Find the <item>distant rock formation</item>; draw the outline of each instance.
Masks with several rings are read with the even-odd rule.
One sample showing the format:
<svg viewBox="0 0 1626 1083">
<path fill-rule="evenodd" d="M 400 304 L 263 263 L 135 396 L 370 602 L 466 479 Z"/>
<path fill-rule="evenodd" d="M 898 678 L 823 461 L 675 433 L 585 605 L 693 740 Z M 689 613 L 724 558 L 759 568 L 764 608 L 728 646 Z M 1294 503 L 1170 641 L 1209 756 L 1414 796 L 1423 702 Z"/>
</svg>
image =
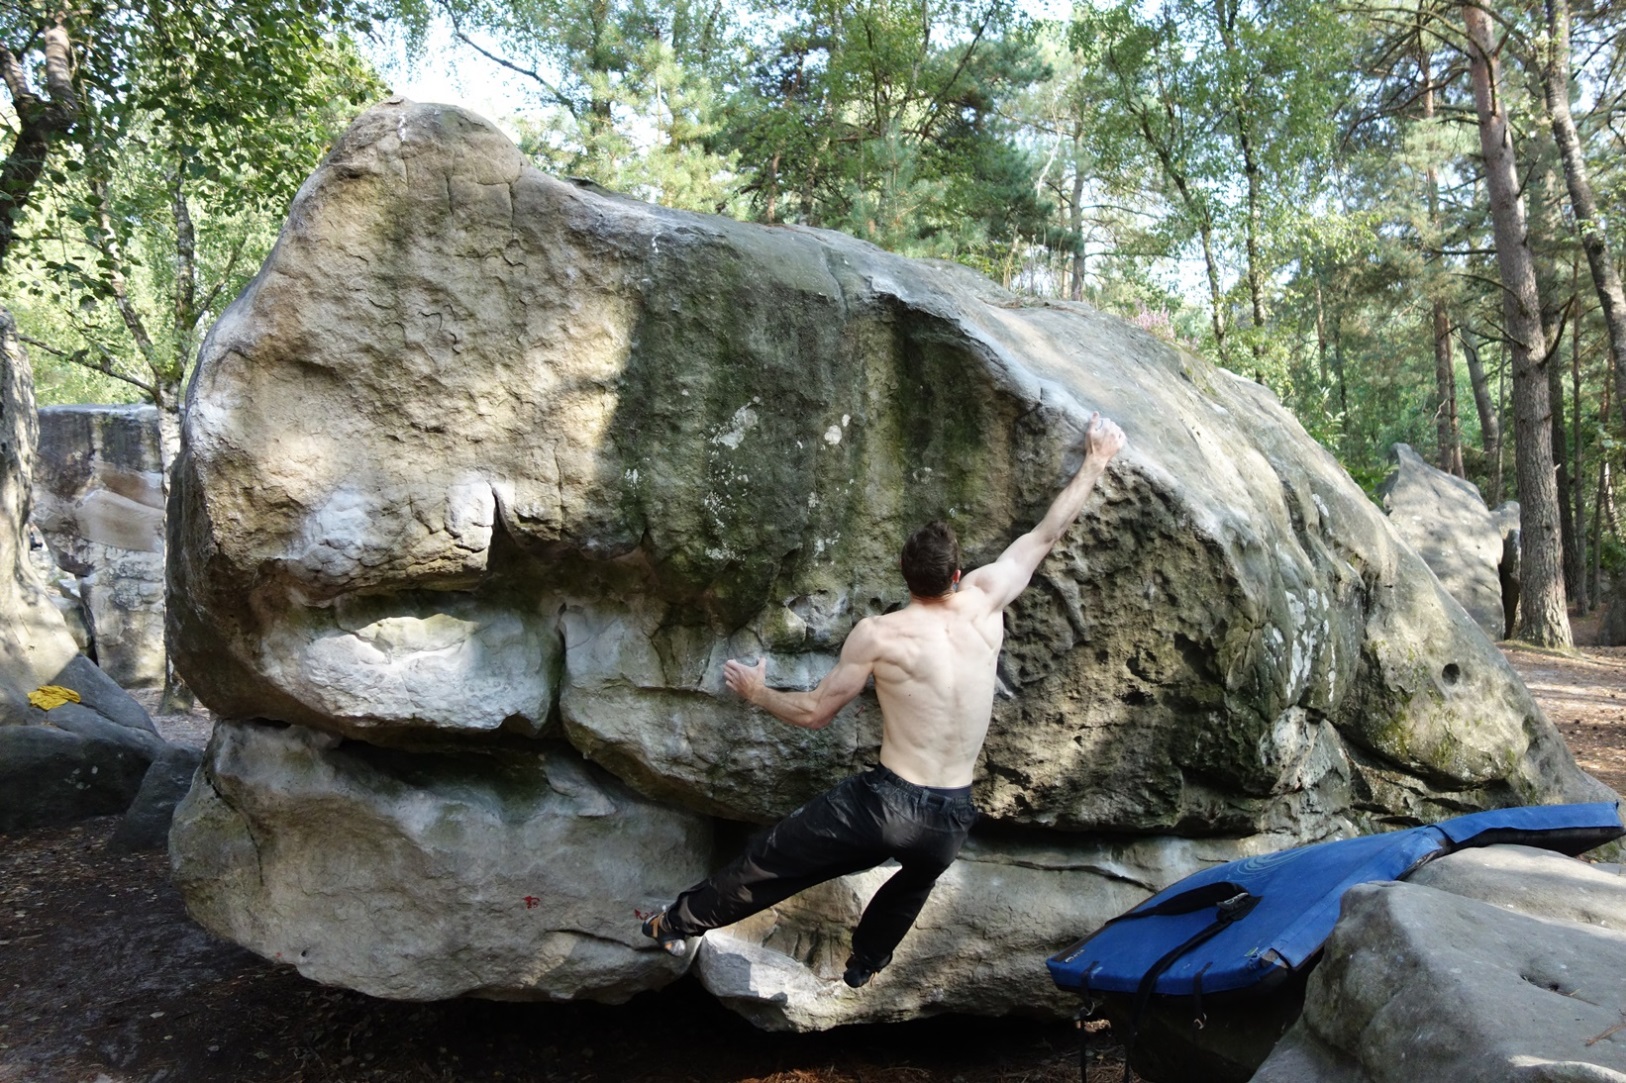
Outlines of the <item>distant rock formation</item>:
<svg viewBox="0 0 1626 1083">
<path fill-rule="evenodd" d="M 1394 467 L 1377 492 L 1398 534 L 1417 551 L 1451 597 L 1458 601 L 1491 640 L 1501 640 L 1510 633 L 1517 596 L 1518 504 L 1510 502 L 1491 512 L 1473 483 L 1440 470 L 1425 462 L 1408 444 L 1396 443 L 1389 452 Z M 1509 575 L 1512 580 L 1512 603 L 1506 597 Z"/>
<path fill-rule="evenodd" d="M 58 566 L 76 577 L 87 631 L 98 665 L 124 688 L 161 687 L 164 679 L 164 496 L 158 437 L 158 409 L 149 405 L 120 406 L 52 406 L 40 409 L 40 438 L 35 464 L 33 520 L 44 537 Z"/>
<path fill-rule="evenodd" d="M 322 980 L 397 997 L 623 997 L 679 972 L 638 937 L 632 911 L 669 898 L 729 852 L 742 834 L 875 758 L 880 718 L 867 694 L 819 733 L 789 728 L 725 693 L 722 660 L 766 655 L 772 683 L 808 687 L 824 673 L 856 620 L 904 602 L 897 551 L 910 529 L 939 515 L 954 523 L 973 567 L 1035 521 L 1073 468 L 1091 410 L 1119 420 L 1131 439 L 1088 510 L 1010 613 L 993 722 L 975 790 L 987 820 L 886 972 L 860 994 L 843 993 L 838 963 L 874 873 L 830 884 L 703 942 L 694 963 L 708 989 L 762 1026 L 806 1029 L 948 1011 L 1070 1012 L 1041 965 L 1045 955 L 1198 865 L 1371 827 L 1514 803 L 1602 798 L 1502 658 L 1367 498 L 1265 390 L 1081 304 L 1024 302 L 960 267 L 906 260 L 832 232 L 674 212 L 539 175 L 492 125 L 457 109 L 395 101 L 360 116 L 299 194 L 276 250 L 207 337 L 191 387 L 169 516 L 170 630 L 176 665 L 203 702 L 225 716 L 171 839 L 188 904 L 210 928 Z"/>
</svg>

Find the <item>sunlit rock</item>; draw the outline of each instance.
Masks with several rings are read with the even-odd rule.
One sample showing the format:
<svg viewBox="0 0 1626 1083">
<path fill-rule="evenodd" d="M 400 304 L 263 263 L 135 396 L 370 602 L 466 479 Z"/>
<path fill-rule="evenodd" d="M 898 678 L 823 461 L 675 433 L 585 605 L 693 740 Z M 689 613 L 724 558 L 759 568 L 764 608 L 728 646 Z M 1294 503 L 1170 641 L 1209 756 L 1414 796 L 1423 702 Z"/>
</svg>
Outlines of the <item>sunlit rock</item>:
<svg viewBox="0 0 1626 1083">
<path fill-rule="evenodd" d="M 1565 856 L 1519 846 L 1495 846 L 1442 857 L 1400 883 L 1361 885 L 1346 895 L 1342 914 L 1308 986 L 1303 1016 L 1254 1076 L 1255 1083 L 1298 1083 L 1306 1079 L 1352 1083 L 1429 1079 L 1505 1083 L 1532 1081 L 1602 1081 L 1626 1078 L 1626 1044 L 1619 1039 L 1626 1013 L 1626 879 Z"/>
<path fill-rule="evenodd" d="M 896 554 L 911 529 L 941 515 L 959 530 L 969 567 L 989 560 L 1037 518 L 1074 468 L 1091 411 L 1117 418 L 1131 438 L 1084 515 L 1010 613 L 999 691 L 975 797 L 999 831 L 978 842 L 987 855 L 1030 832 L 1121 833 L 1165 841 L 1159 884 L 1193 869 L 1180 835 L 1288 843 L 1514 802 L 1600 798 L 1506 663 L 1367 498 L 1265 390 L 1084 305 L 1022 301 L 958 266 L 905 260 L 839 234 L 674 212 L 540 175 L 493 126 L 457 109 L 395 101 L 361 116 L 302 190 L 274 253 L 205 341 L 191 389 L 170 514 L 171 633 L 177 663 L 204 702 L 231 719 L 274 719 L 422 765 L 401 778 L 431 778 L 443 758 L 476 749 L 500 764 L 564 742 L 672 814 L 768 821 L 874 757 L 880 721 L 867 693 L 823 732 L 795 731 L 730 697 L 720 681 L 723 658 L 767 656 L 771 683 L 808 688 L 829 668 L 854 622 L 905 601 Z M 952 1003 L 983 1012 L 1031 1007 L 1042 958 L 1127 897 L 1089 878 L 1042 890 L 1000 964 L 999 994 L 974 994 L 975 969 L 954 971 L 930 1004 L 899 979 L 872 989 L 863 1017 L 894 1018 Z M 825 987 L 823 955 L 784 953 L 774 1025 L 822 1026 L 854 1016 L 797 1004 Z M 192 906 L 246 915 L 265 885 L 190 877 Z M 970 918 L 986 859 L 952 872 L 931 922 Z M 311 857 L 299 889 L 350 892 L 350 863 Z M 179 859 L 205 868 L 232 833 L 176 834 Z M 810 937 L 839 942 L 850 906 L 807 920 Z M 275 849 L 296 821 L 292 810 L 254 839 Z M 265 952 L 274 942 L 222 919 L 213 925 Z M 333 780 L 322 774 L 296 789 L 314 807 Z M 266 789 L 247 757 L 236 767 L 246 792 Z M 639 843 L 617 860 L 660 868 Z M 482 890 L 491 868 L 467 865 L 468 890 Z M 609 995 L 584 978 L 556 995 Z M 651 871 L 642 880 L 653 897 L 672 886 Z"/>
</svg>

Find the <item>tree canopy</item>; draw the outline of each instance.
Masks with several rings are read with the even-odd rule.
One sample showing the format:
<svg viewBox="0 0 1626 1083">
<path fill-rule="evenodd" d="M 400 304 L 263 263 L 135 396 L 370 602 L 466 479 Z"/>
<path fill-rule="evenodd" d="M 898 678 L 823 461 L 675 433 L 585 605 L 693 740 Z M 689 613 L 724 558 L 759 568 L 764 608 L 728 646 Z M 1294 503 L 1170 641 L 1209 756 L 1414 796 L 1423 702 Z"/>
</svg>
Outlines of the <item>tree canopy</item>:
<svg viewBox="0 0 1626 1083">
<path fill-rule="evenodd" d="M 116 373 L 138 395 L 169 401 L 201 331 L 262 259 L 295 188 L 351 113 L 385 92 L 357 44 L 380 32 L 404 39 L 423 64 L 432 27 L 511 74 L 523 91 L 501 118 L 540 167 L 676 207 L 842 230 L 902 253 L 962 260 L 1021 293 L 1093 302 L 1263 383 L 1368 486 L 1384 474 L 1388 446 L 1402 440 L 1478 484 L 1488 499 L 1548 500 L 1528 490 L 1549 472 L 1568 597 L 1596 599 L 1598 571 L 1626 563 L 1615 518 L 1626 334 L 1618 271 L 1626 169 L 1626 10 L 1599 2 L 1217 0 L 1098 0 L 1044 15 L 1013 0 L 499 0 L 100 2 L 66 10 L 28 0 L 0 14 L 12 146 L 0 182 L 4 297 L 41 361 L 45 397 L 109 394 L 68 372 Z M 1505 263 L 1515 207 L 1528 243 L 1530 278 L 1511 283 Z M 1520 395 L 1545 396 L 1546 406 L 1518 425 Z"/>
<path fill-rule="evenodd" d="M 118 396 L 113 380 L 174 412 L 187 363 L 205 327 L 257 268 L 295 190 L 354 112 L 385 90 L 346 34 L 367 28 L 366 15 L 343 5 L 264 0 L 254 3 L 99 3 L 67 8 L 30 1 L 0 11 L 0 37 L 19 134 L 10 159 L 26 141 L 22 113 L 35 85 L 50 85 L 50 42 L 58 41 L 67 99 L 32 186 L 0 185 L 0 209 L 7 227 L 5 301 L 46 376 L 41 391 L 49 399 L 57 378 L 75 390 Z"/>
</svg>

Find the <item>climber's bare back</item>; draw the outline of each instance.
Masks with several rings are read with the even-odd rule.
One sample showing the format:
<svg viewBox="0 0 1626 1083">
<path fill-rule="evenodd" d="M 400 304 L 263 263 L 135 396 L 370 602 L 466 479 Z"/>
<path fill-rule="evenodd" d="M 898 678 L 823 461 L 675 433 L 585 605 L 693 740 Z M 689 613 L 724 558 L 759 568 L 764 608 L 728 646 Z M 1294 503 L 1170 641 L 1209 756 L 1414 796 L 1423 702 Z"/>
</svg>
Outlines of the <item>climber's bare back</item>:
<svg viewBox="0 0 1626 1083">
<path fill-rule="evenodd" d="M 1002 609 L 995 608 L 989 596 L 967 583 L 957 592 L 933 599 L 912 599 L 907 608 L 865 620 L 852 635 L 867 652 L 884 723 L 880 763 L 907 780 L 923 786 L 956 787 L 971 784 L 974 765 L 987 731 L 993 702 L 997 661 L 1004 634 Z"/>
<path fill-rule="evenodd" d="M 912 595 L 906 608 L 859 621 L 847 638 L 836 666 L 812 691 L 788 693 L 765 686 L 766 659 L 749 666 L 735 659 L 726 662 L 724 675 L 729 689 L 792 725 L 821 729 L 873 679 L 883 716 L 881 763 L 904 779 L 926 787 L 959 787 L 972 784 L 974 766 L 988 729 L 996 681 L 996 666 L 1004 634 L 1003 611 L 1027 586 L 1035 570 L 1077 516 L 1107 463 L 1125 445 L 1122 431 L 1113 422 L 1092 415 L 1086 434 L 1084 462 L 1038 525 L 1009 545 L 996 561 L 954 579 L 953 590 L 931 598 Z"/>
</svg>

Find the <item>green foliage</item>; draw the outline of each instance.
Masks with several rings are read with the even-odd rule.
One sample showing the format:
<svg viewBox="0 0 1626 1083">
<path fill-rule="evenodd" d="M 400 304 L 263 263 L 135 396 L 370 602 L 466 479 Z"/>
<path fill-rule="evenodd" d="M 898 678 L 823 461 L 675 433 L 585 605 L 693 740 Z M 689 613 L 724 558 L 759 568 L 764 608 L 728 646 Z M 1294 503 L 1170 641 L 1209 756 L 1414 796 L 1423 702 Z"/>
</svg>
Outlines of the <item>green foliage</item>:
<svg viewBox="0 0 1626 1083">
<path fill-rule="evenodd" d="M 321 4 L 261 0 L 228 6 L 183 4 L 108 5 L 71 13 L 66 24 L 74 49 L 80 109 L 75 127 L 54 149 L 43 190 L 37 191 L 6 269 L 5 289 L 42 372 L 42 402 L 81 395 L 118 399 L 109 381 L 120 381 L 173 411 L 185 370 L 203 331 L 263 260 L 294 192 L 353 113 L 385 89 L 342 31 L 366 25 L 360 15 L 340 2 Z M 31 40 L 57 9 L 30 4 L 0 20 L 0 40 Z M 62 365 L 90 366 L 98 374 L 68 378 Z"/>
<path fill-rule="evenodd" d="M 473 44 L 477 32 L 496 38 L 502 61 L 534 90 L 535 108 L 516 119 L 522 147 L 546 172 L 588 178 L 606 187 L 668 206 L 705 211 L 739 210 L 734 157 L 716 145 L 724 98 L 717 81 L 737 69 L 743 44 L 736 25 L 737 7 L 723 3 L 689 0 L 660 4 L 636 0 L 444 0 L 432 6 L 409 3 L 402 9 L 411 40 L 421 49 L 431 17 L 446 16 L 459 39 Z"/>
<path fill-rule="evenodd" d="M 1386 473 L 1388 445 L 1401 440 L 1436 459 L 1435 306 L 1452 325 L 1457 408 L 1469 475 L 1489 492 L 1498 468 L 1485 434 L 1511 428 L 1499 293 L 1456 5 L 1330 5 L 1308 0 L 1096 0 L 1050 22 L 1032 22 L 1012 0 L 675 0 L 407 0 L 372 9 L 355 0 L 274 0 L 211 4 L 162 3 L 102 4 L 71 15 L 84 115 L 51 157 L 2 287 L 36 353 L 42 401 L 125 394 L 83 363 L 118 371 L 158 398 L 172 393 L 202 330 L 263 258 L 293 192 L 351 113 L 384 91 L 346 36 L 379 21 L 423 50 L 432 20 L 517 74 L 533 92 L 509 120 L 538 166 L 674 207 L 843 230 L 899 252 L 957 259 L 1022 292 L 1088 301 L 1263 383 L 1369 488 Z M 1560 454 L 1594 486 L 1599 462 L 1619 462 L 1622 404 L 1615 401 L 1604 331 L 1565 212 L 1539 99 L 1530 90 L 1546 40 L 1534 7 L 1497 4 L 1510 72 L 1502 95 L 1517 125 L 1551 330 L 1561 322 L 1569 442 Z M 1572 41 L 1576 115 L 1599 203 L 1618 247 L 1626 233 L 1626 10 L 1586 4 L 1576 14 Z M 39 78 L 39 30 L 58 9 L 28 0 L 0 10 L 0 36 Z M 1491 415 L 1481 431 L 1461 337 L 1480 343 Z M 1502 450 L 1502 488 L 1513 479 L 1511 446 Z"/>
<path fill-rule="evenodd" d="M 1616 535 L 1612 533 L 1604 535 L 1601 541 L 1601 550 L 1598 555 L 1599 565 L 1610 579 L 1619 582 L 1621 577 L 1626 574 L 1626 544 Z"/>
<path fill-rule="evenodd" d="M 765 53 L 750 82 L 735 95 L 734 115 L 743 119 L 728 138 L 755 179 L 750 187 L 757 213 L 766 218 L 839 228 L 894 250 L 988 261 L 1002 248 L 1000 240 L 1041 232 L 1045 210 L 1033 183 L 1031 161 L 1010 139 L 998 105 L 1043 72 L 1031 48 L 1031 34 L 1005 2 L 974 6 L 877 0 L 817 0 L 794 12 L 794 22 Z"/>
</svg>

